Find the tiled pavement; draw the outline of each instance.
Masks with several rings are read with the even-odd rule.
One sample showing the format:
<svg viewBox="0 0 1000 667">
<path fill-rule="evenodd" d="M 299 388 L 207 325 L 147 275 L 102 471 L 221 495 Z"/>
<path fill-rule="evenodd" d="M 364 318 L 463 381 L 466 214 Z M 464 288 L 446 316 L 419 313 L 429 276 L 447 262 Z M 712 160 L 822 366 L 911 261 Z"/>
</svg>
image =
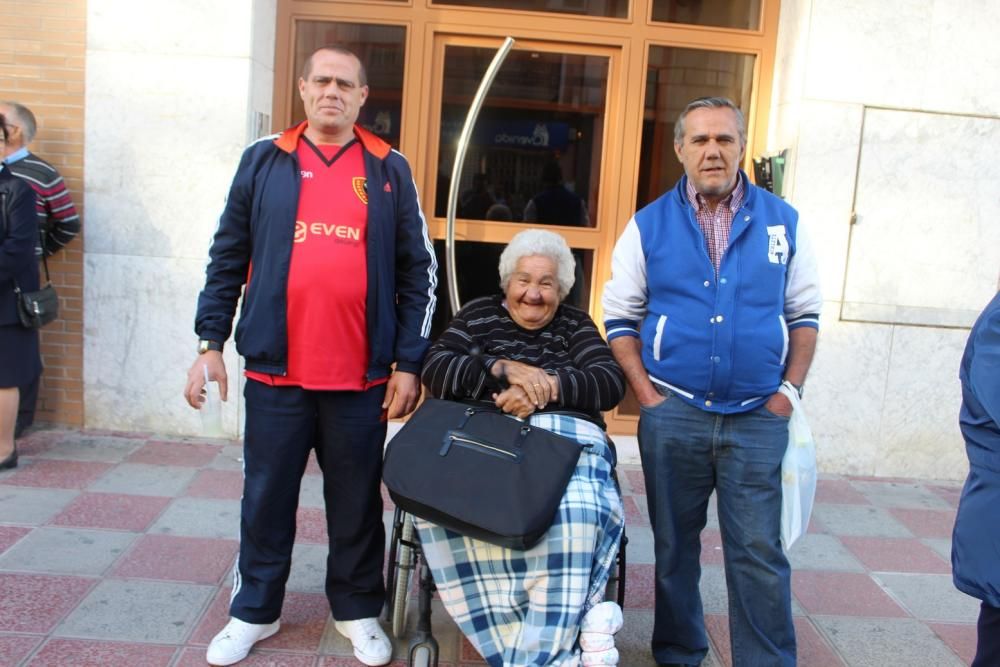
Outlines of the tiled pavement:
<svg viewBox="0 0 1000 667">
<path fill-rule="evenodd" d="M 0 665 L 177 667 L 204 664 L 205 645 L 225 621 L 231 569 L 235 555 L 241 481 L 239 444 L 204 440 L 164 440 L 147 434 L 38 430 L 21 442 L 22 462 L 18 470 L 0 473 Z M 821 480 L 811 530 L 791 551 L 800 666 L 809 667 L 943 667 L 970 663 L 974 651 L 977 602 L 952 589 L 949 562 L 950 535 L 960 484 L 830 476 Z M 333 630 L 322 587 L 325 558 L 321 481 L 313 461 L 303 481 L 298 534 L 280 633 L 262 643 L 244 664 L 322 667 L 355 666 L 348 643 Z M 642 476 L 637 466 L 621 466 L 629 533 L 626 626 L 617 639 L 624 667 L 651 667 L 648 646 L 652 617 L 652 555 Z M 702 593 L 713 650 L 704 667 L 729 665 L 726 595 L 717 522 L 712 515 L 704 537 Z M 439 607 L 433 618 L 444 667 L 483 665 Z"/>
</svg>

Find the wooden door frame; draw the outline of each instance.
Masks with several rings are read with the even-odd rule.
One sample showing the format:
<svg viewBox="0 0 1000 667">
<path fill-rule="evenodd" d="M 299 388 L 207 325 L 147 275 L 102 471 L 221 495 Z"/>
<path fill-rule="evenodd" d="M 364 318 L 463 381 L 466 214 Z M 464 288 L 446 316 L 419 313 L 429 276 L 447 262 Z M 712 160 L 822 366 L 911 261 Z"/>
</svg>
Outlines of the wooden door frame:
<svg viewBox="0 0 1000 667">
<path fill-rule="evenodd" d="M 778 27 L 780 0 L 761 0 L 761 21 L 759 30 L 740 30 L 702 26 L 656 23 L 650 20 L 653 0 L 632 0 L 628 17 L 621 19 L 451 6 L 432 4 L 432 0 L 277 0 L 277 17 L 272 124 L 275 131 L 284 128 L 298 97 L 287 95 L 298 75 L 291 71 L 294 61 L 295 25 L 298 20 L 333 21 L 404 26 L 406 31 L 404 87 L 401 114 L 400 150 L 410 157 L 420 191 L 429 194 L 435 190 L 441 77 L 435 75 L 435 36 L 450 35 L 496 47 L 508 33 L 520 44 L 540 44 L 552 51 L 553 44 L 612 53 L 608 85 L 615 109 L 607 111 L 600 181 L 601 195 L 596 217 L 602 223 L 596 228 L 559 228 L 570 244 L 594 250 L 590 313 L 600 325 L 603 314 L 599 298 L 600 288 L 610 277 L 610 253 L 635 209 L 648 53 L 652 45 L 751 54 L 755 59 L 750 108 L 746 112 L 748 140 L 745 167 L 752 178 L 751 159 L 766 150 Z M 524 227 L 518 223 L 497 223 L 479 238 L 473 234 L 473 227 L 458 221 L 457 238 L 502 242 Z M 617 409 L 608 414 L 610 432 L 635 434 L 638 415 L 619 414 Z M 428 217 L 431 233 L 440 238 L 443 234 L 443 219 Z M 617 136 L 608 141 L 610 131 Z"/>
</svg>

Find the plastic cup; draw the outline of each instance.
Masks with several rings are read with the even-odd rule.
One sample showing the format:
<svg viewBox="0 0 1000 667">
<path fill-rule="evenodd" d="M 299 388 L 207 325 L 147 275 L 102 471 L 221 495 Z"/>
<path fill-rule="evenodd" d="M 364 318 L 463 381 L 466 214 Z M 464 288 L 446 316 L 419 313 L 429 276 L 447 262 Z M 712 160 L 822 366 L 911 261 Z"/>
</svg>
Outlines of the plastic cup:
<svg viewBox="0 0 1000 667">
<path fill-rule="evenodd" d="M 208 371 L 205 367 L 205 384 L 203 400 L 199 411 L 201 415 L 203 436 L 207 437 L 220 438 L 225 436 L 222 421 L 222 402 L 218 382 L 208 381 Z"/>
</svg>

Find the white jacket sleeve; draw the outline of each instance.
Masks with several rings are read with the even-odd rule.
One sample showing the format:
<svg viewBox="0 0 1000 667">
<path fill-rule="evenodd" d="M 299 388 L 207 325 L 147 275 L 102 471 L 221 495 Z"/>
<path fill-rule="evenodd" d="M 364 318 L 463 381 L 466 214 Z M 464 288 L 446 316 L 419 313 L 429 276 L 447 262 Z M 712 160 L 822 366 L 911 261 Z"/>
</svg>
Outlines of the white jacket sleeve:
<svg viewBox="0 0 1000 667">
<path fill-rule="evenodd" d="M 646 266 L 639 229 L 634 217 L 627 224 L 623 233 L 616 243 L 612 257 L 612 276 L 605 286 L 602 299 L 607 337 L 609 341 L 618 336 L 627 335 L 639 337 L 639 325 L 646 313 L 648 299 Z"/>
<path fill-rule="evenodd" d="M 800 220 L 796 230 L 795 252 L 789 261 L 786 277 L 784 312 L 787 326 L 791 329 L 803 326 L 819 327 L 819 315 L 822 309 L 823 300 L 819 282 L 819 273 L 817 259 L 807 230 Z"/>
</svg>

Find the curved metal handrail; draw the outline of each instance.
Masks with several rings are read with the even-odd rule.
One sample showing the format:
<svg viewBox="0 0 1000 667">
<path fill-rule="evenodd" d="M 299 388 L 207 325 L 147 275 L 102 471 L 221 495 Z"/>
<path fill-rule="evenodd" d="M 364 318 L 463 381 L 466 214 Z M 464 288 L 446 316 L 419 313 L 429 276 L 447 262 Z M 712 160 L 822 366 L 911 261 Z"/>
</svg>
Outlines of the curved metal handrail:
<svg viewBox="0 0 1000 667">
<path fill-rule="evenodd" d="M 446 248 L 446 270 L 449 299 L 453 314 L 457 313 L 461 306 L 457 286 L 455 252 L 455 220 L 461 173 L 474 125 L 484 100 L 499 69 L 515 42 L 514 38 L 507 36 L 486 71 L 470 107 L 456 149 L 456 154 L 453 166 L 447 207 Z"/>
</svg>

